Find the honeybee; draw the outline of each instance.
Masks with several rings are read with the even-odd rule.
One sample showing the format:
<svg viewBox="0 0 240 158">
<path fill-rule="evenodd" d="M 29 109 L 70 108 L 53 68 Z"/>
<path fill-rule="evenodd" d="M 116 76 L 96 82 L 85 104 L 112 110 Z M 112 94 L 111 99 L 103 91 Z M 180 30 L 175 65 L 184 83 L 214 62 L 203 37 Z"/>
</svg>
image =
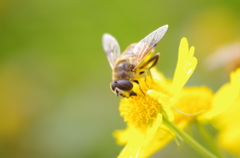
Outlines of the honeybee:
<svg viewBox="0 0 240 158">
<path fill-rule="evenodd" d="M 145 62 L 143 62 L 144 58 L 150 53 L 152 52 L 164 35 L 168 29 L 168 25 L 164 25 L 151 33 L 144 38 L 139 42 L 135 44 L 131 44 L 120 56 L 120 49 L 119 45 L 117 41 L 114 37 L 109 34 L 104 34 L 102 40 L 104 50 L 108 60 L 112 69 L 112 82 L 110 85 L 111 90 L 118 96 L 126 97 L 137 96 L 137 95 L 133 90 L 133 82 L 139 84 L 138 77 L 148 71 L 157 64 L 160 54 L 158 53 L 153 56 Z"/>
</svg>

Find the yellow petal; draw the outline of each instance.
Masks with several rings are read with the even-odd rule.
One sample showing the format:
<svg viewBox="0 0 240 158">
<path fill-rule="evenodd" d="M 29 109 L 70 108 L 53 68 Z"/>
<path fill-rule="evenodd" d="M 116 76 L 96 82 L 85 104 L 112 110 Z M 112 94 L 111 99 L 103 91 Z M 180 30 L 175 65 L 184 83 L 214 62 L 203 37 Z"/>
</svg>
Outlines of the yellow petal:
<svg viewBox="0 0 240 158">
<path fill-rule="evenodd" d="M 158 100 L 158 103 L 162 105 L 161 106 L 167 116 L 169 120 L 169 121 L 173 121 L 174 120 L 174 116 L 170 105 L 171 98 L 167 95 L 154 90 L 150 90 L 146 93 L 150 96 L 156 100 Z"/>
<path fill-rule="evenodd" d="M 147 93 L 149 96 L 156 100 L 163 106 L 167 104 L 169 104 L 169 98 L 171 98 L 167 95 L 163 93 L 157 92 L 159 91 L 154 90 L 150 89 L 152 90 L 148 90 Z"/>
<path fill-rule="evenodd" d="M 138 158 L 139 153 L 142 146 L 144 142 L 144 133 L 141 132 L 134 128 L 132 128 L 130 127 L 128 132 L 130 132 L 126 135 L 128 135 L 128 140 L 127 144 L 121 152 L 119 156 L 117 157 L 120 158 Z"/>
<path fill-rule="evenodd" d="M 188 42 L 186 38 L 182 38 L 180 44 L 178 58 L 177 65 L 175 71 L 173 80 L 172 84 L 172 88 L 175 93 L 179 93 L 182 88 L 188 80 L 194 71 L 196 67 L 197 63 L 197 59 L 194 56 L 194 52 L 195 48 L 193 47 L 190 48 L 190 51 L 188 47 Z"/>
<path fill-rule="evenodd" d="M 162 122 L 162 114 L 158 113 L 158 115 L 151 128 L 148 129 L 146 133 L 146 137 L 143 145 L 145 146 L 152 140 L 156 133 L 156 132 L 160 126 Z"/>
</svg>

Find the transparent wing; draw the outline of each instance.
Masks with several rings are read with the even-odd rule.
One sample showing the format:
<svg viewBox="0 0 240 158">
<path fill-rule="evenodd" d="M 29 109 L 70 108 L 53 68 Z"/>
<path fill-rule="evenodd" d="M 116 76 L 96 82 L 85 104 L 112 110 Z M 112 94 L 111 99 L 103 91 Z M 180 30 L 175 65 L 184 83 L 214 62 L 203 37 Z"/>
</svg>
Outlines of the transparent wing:
<svg viewBox="0 0 240 158">
<path fill-rule="evenodd" d="M 136 59 L 133 64 L 135 68 L 139 65 L 144 58 L 149 54 L 154 47 L 156 47 L 159 42 L 162 38 L 166 32 L 168 28 L 168 25 L 165 25 L 161 27 L 154 31 L 148 35 L 138 43 L 137 44 L 134 49 L 133 51 L 136 56 Z"/>
<path fill-rule="evenodd" d="M 119 45 L 117 41 L 114 37 L 109 34 L 104 34 L 102 40 L 103 48 L 107 57 L 108 60 L 112 69 L 113 69 L 114 65 L 115 62 L 117 58 L 120 54 L 120 49 Z"/>
</svg>

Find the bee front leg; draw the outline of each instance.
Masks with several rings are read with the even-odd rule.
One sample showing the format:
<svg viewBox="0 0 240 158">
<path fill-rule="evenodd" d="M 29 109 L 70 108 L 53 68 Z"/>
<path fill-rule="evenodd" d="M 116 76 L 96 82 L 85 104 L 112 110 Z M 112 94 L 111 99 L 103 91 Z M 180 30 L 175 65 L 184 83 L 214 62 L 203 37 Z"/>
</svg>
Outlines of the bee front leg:
<svg viewBox="0 0 240 158">
<path fill-rule="evenodd" d="M 158 53 L 152 57 L 143 64 L 140 68 L 141 69 L 143 69 L 147 67 L 147 70 L 143 72 L 145 73 L 146 71 L 147 76 L 148 74 L 153 81 L 152 76 L 150 70 L 150 69 L 156 65 L 160 56 L 160 54 Z M 145 83 L 146 81 L 146 76 L 145 78 Z"/>
<path fill-rule="evenodd" d="M 145 94 L 142 90 L 140 84 L 138 80 L 133 80 L 133 82 L 137 83 L 139 86 L 140 91 L 142 92 L 145 97 Z"/>
</svg>

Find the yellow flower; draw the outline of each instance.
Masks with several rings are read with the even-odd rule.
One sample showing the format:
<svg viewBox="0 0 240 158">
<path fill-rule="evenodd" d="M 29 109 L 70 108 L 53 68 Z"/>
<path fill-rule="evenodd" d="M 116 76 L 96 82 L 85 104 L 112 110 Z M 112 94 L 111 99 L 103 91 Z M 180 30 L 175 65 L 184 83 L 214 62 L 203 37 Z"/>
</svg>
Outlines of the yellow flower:
<svg viewBox="0 0 240 158">
<path fill-rule="evenodd" d="M 230 82 L 222 86 L 217 92 L 214 97 L 213 102 L 213 107 L 211 111 L 209 112 L 207 116 L 211 118 L 214 117 L 212 120 L 213 125 L 217 128 L 220 132 L 218 136 L 218 140 L 220 145 L 229 151 L 240 156 L 240 150 L 239 146 L 240 138 L 240 114 L 239 116 L 240 110 L 240 68 L 239 68 L 234 72 L 232 72 L 230 78 Z"/>
<path fill-rule="evenodd" d="M 231 82 L 224 85 L 218 90 L 214 96 L 212 104 L 212 108 L 204 115 L 205 118 L 209 120 L 216 116 L 216 115 L 221 114 L 221 113 L 226 111 L 232 107 L 232 106 L 239 97 L 239 91 L 240 83 L 239 81 L 240 77 L 239 70 L 240 72 L 239 68 L 236 72 L 231 73 L 230 80 L 231 78 Z"/>
<path fill-rule="evenodd" d="M 167 118 L 170 121 L 174 121 L 180 128 L 184 128 L 192 119 L 186 119 L 188 121 L 183 121 L 185 118 L 180 115 L 187 116 L 172 111 L 172 107 L 178 109 L 184 108 L 184 113 L 196 113 L 209 107 L 212 94 L 211 91 L 204 87 L 196 88 L 189 88 L 182 91 L 181 90 L 193 72 L 197 64 L 197 60 L 194 56 L 194 46 L 189 49 L 187 39 L 183 38 L 180 44 L 178 61 L 173 80 L 172 82 L 168 80 L 160 73 L 153 69 L 151 71 L 152 77 L 143 78 L 139 80 L 140 86 L 135 85 L 133 90 L 137 92 L 138 96 L 129 98 L 123 98 L 120 103 L 120 114 L 124 119 L 127 124 L 127 128 L 124 130 L 119 130 L 114 132 L 114 136 L 116 137 L 118 144 L 126 145 L 120 154 L 118 158 L 128 158 L 147 157 L 164 146 L 176 135 L 162 123 L 163 117 Z M 191 111 L 186 107 L 190 106 Z M 142 89 L 143 93 L 141 92 L 140 88 Z"/>
<path fill-rule="evenodd" d="M 202 87 L 198 87 L 184 88 L 179 95 L 176 100 L 173 106 L 175 109 L 181 109 L 182 113 L 183 112 L 187 114 L 184 115 L 176 111 L 174 111 L 175 121 L 175 123 L 180 124 L 178 123 L 184 124 L 188 124 L 195 119 L 200 120 L 202 119 L 202 115 L 212 107 L 211 103 L 213 95 L 212 91 L 206 87 L 204 86 Z M 188 114 L 199 114 L 197 115 L 191 115 L 189 118 L 189 115 L 185 115 Z"/>
</svg>

